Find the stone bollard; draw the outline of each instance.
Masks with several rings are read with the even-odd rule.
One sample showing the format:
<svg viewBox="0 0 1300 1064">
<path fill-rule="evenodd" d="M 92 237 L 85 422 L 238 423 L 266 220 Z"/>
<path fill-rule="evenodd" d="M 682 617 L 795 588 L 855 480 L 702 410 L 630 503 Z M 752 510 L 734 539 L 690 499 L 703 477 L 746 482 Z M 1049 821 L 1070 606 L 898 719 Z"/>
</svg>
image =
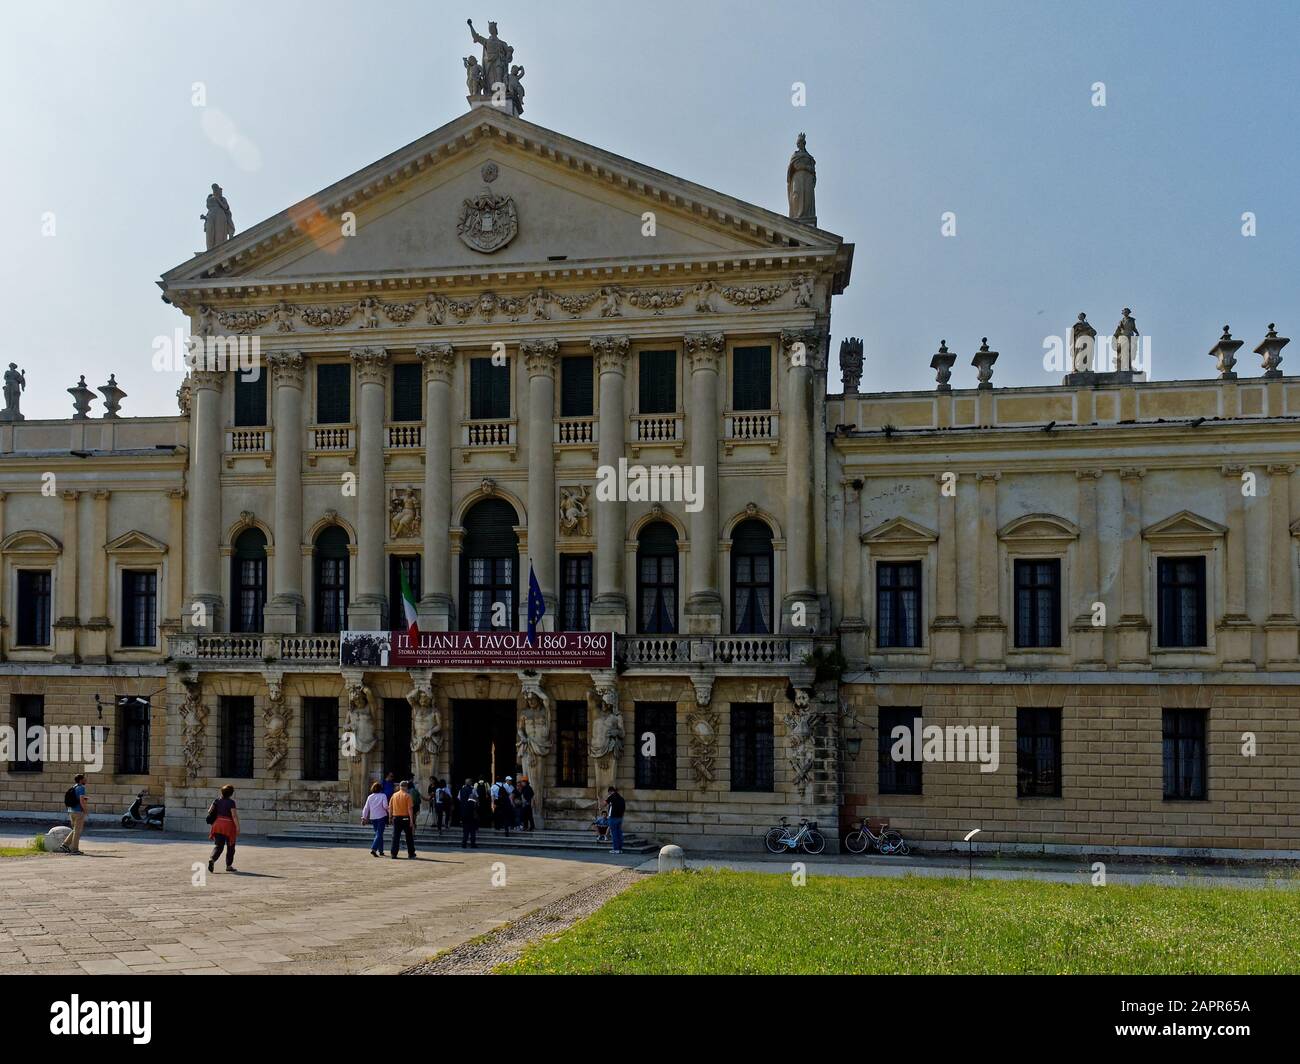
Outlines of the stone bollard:
<svg viewBox="0 0 1300 1064">
<path fill-rule="evenodd" d="M 658 872 L 684 871 L 686 867 L 684 852 L 680 846 L 670 844 L 662 847 L 658 856 Z"/>
<path fill-rule="evenodd" d="M 47 852 L 54 852 L 65 843 L 72 833 L 71 828 L 65 825 L 56 825 L 48 830 L 45 836 L 45 848 Z"/>
</svg>

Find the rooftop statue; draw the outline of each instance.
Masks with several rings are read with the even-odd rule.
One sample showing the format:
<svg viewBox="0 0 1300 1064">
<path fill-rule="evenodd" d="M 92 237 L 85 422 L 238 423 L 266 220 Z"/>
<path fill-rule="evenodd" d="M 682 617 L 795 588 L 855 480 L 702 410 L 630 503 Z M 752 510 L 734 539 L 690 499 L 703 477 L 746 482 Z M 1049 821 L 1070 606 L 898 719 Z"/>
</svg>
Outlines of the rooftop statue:
<svg viewBox="0 0 1300 1064">
<path fill-rule="evenodd" d="M 8 370 L 4 373 L 3 384 L 4 408 L 0 412 L 0 421 L 20 421 L 25 419 L 19 410 L 22 390 L 26 387 L 25 373 L 18 368 L 16 363 L 10 362 Z"/>
<path fill-rule="evenodd" d="M 488 22 L 489 35 L 486 39 L 475 31 L 471 20 L 467 20 L 473 42 L 482 46 L 482 92 L 491 93 L 496 91 L 496 85 L 509 86 L 509 63 L 513 56 L 513 49 L 497 35 L 497 22 Z"/>
<path fill-rule="evenodd" d="M 815 225 L 817 220 L 815 201 L 816 167 L 815 159 L 806 149 L 806 134 L 800 133 L 797 139 L 797 147 L 790 160 L 787 172 L 787 186 L 789 205 L 789 217 L 793 220 Z"/>
<path fill-rule="evenodd" d="M 236 233 L 229 204 L 220 186 L 215 183 L 211 186 L 212 190 L 206 201 L 206 213 L 200 216 L 204 223 L 207 251 L 227 241 Z"/>
</svg>

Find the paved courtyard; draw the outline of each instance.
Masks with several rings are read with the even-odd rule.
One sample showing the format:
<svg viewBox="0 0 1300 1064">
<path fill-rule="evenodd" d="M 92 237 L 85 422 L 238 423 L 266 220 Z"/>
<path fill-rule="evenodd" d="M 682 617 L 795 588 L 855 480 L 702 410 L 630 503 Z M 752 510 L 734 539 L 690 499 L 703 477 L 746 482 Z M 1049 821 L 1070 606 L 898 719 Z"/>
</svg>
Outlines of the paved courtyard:
<svg viewBox="0 0 1300 1064">
<path fill-rule="evenodd" d="M 206 840 L 106 832 L 82 838 L 86 856 L 47 855 L 0 859 L 0 974 L 123 973 L 325 973 L 396 972 L 641 861 L 602 854 L 540 855 L 508 851 L 441 849 L 421 854 L 416 861 L 371 858 L 366 848 L 294 845 L 249 839 L 238 844 L 237 874 L 206 874 Z M 21 845 L 32 837 L 6 828 L 4 843 Z"/>
</svg>

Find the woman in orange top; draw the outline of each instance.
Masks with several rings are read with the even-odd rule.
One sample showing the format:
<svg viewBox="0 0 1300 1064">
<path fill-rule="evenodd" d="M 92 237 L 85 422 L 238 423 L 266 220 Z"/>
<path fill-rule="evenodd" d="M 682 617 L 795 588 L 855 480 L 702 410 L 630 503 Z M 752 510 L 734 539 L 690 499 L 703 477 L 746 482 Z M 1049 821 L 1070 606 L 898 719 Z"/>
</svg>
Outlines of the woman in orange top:
<svg viewBox="0 0 1300 1064">
<path fill-rule="evenodd" d="M 208 820 L 211 825 L 210 839 L 215 840 L 215 846 L 207 865 L 209 872 L 213 872 L 216 860 L 220 857 L 224 847 L 226 853 L 226 872 L 237 872 L 233 865 L 236 842 L 239 831 L 239 822 L 236 804 L 232 797 L 235 789 L 232 784 L 221 786 L 220 795 L 211 805 L 208 812 Z"/>
</svg>

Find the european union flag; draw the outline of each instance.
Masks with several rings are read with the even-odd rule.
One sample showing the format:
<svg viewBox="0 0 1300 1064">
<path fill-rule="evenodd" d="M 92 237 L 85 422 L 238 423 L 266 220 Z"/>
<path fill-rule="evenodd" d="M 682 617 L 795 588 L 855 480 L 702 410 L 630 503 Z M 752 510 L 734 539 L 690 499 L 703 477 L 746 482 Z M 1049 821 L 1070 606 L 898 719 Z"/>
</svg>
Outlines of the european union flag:
<svg viewBox="0 0 1300 1064">
<path fill-rule="evenodd" d="M 528 620 L 527 637 L 529 645 L 535 645 L 537 624 L 545 614 L 545 601 L 530 561 L 528 600 Z"/>
</svg>

